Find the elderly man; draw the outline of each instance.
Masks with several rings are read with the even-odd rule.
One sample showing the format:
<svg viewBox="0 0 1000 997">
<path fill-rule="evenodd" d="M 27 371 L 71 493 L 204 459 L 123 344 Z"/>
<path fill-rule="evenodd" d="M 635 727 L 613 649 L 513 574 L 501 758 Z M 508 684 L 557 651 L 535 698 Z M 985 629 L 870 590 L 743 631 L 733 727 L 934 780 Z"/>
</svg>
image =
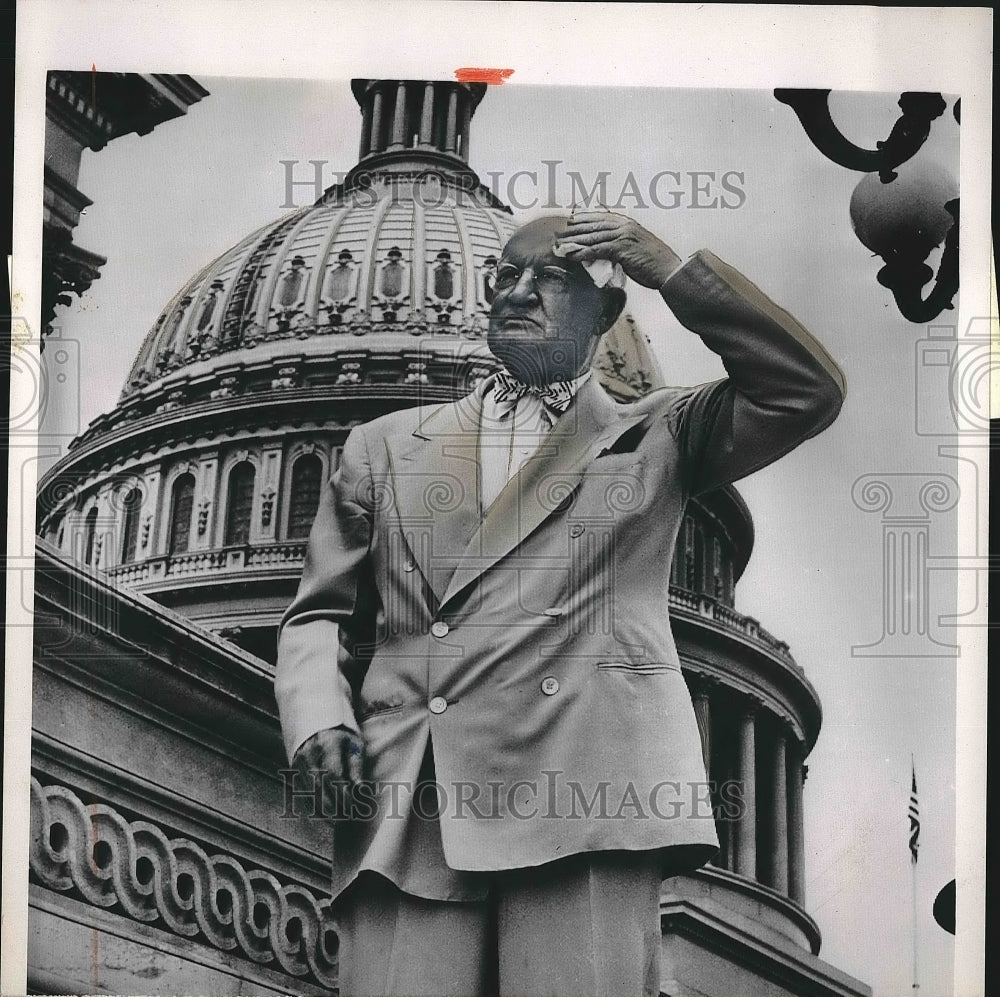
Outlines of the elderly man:
<svg viewBox="0 0 1000 997">
<path fill-rule="evenodd" d="M 528 223 L 508 241 L 495 277 L 488 344 L 505 368 L 460 401 L 396 412 L 353 430 L 318 510 L 299 591 L 280 631 L 276 690 L 288 755 L 298 767 L 350 787 L 351 812 L 335 824 L 334 885 L 341 935 L 341 992 L 345 995 L 487 994 L 620 997 L 659 993 L 659 887 L 662 877 L 703 865 L 717 848 L 714 821 L 699 787 L 706 781 L 698 730 L 668 620 L 667 595 L 675 540 L 688 497 L 742 477 L 786 453 L 833 422 L 842 404 L 845 383 L 836 365 L 811 335 L 737 272 L 704 250 L 684 263 L 657 237 L 623 215 L 590 212 Z M 661 388 L 628 407 L 613 403 L 588 370 L 599 339 L 624 308 L 624 276 L 659 292 L 676 317 L 722 359 L 729 377 L 694 389 Z"/>
</svg>

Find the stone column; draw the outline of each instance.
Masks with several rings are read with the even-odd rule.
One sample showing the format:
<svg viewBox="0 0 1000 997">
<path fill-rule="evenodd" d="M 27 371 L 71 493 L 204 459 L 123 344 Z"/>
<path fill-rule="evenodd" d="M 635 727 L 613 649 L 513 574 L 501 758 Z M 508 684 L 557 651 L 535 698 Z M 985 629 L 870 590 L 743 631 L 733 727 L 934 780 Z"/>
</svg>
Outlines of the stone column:
<svg viewBox="0 0 1000 997">
<path fill-rule="evenodd" d="M 804 877 L 804 816 L 803 799 L 804 767 L 802 763 L 805 748 L 794 738 L 789 741 L 787 751 L 788 842 L 788 892 L 791 899 L 804 906 L 805 902 Z"/>
<path fill-rule="evenodd" d="M 789 856 L 787 782 L 786 734 L 780 729 L 776 732 L 772 755 L 772 770 L 773 802 L 771 818 L 772 824 L 770 867 L 771 873 L 771 887 L 787 895 Z"/>
<path fill-rule="evenodd" d="M 373 94 L 371 133 L 370 139 L 369 152 L 376 152 L 381 150 L 379 145 L 382 122 L 384 98 L 381 89 L 376 88 Z"/>
<path fill-rule="evenodd" d="M 457 120 L 457 90 L 453 88 L 449 92 L 447 108 L 445 147 L 446 151 L 454 152 L 456 144 Z"/>
<path fill-rule="evenodd" d="M 460 120 L 460 128 L 459 133 L 461 137 L 461 147 L 460 151 L 461 157 L 465 162 L 468 162 L 469 154 L 469 135 L 471 123 L 471 109 L 472 95 L 468 93 L 463 93 Z"/>
<path fill-rule="evenodd" d="M 743 814 L 736 827 L 736 872 L 751 879 L 756 878 L 756 711 L 754 703 L 746 703 L 740 716 L 737 767 L 737 778 L 743 788 Z"/>
<path fill-rule="evenodd" d="M 372 115 L 365 106 L 362 121 L 362 129 L 359 152 L 359 160 L 367 155 L 370 149 L 372 132 Z M 369 92 L 366 96 L 365 103 L 373 99 L 373 93 Z"/>
<path fill-rule="evenodd" d="M 419 137 L 419 142 L 423 145 L 431 145 L 433 141 L 434 83 L 427 82 L 424 88 Z"/>
<path fill-rule="evenodd" d="M 405 147 L 407 139 L 406 106 L 407 102 L 406 87 L 405 82 L 399 82 L 396 89 L 391 142 L 391 147 Z"/>
<path fill-rule="evenodd" d="M 719 784 L 729 778 L 728 767 L 725 758 L 720 756 L 719 746 L 713 743 L 713 731 L 718 721 L 712 710 L 712 695 L 719 682 L 714 676 L 694 675 L 690 681 L 692 701 L 699 730 L 706 775 L 710 785 L 713 808 L 723 804 L 718 791 Z M 721 849 L 712 863 L 716 866 L 733 869 L 733 844 L 734 824 L 723 808 L 721 815 L 717 809 L 717 829 Z"/>
<path fill-rule="evenodd" d="M 697 678 L 694 683 L 692 700 L 701 739 L 702 751 L 706 773 L 711 775 L 711 717 L 709 687 L 701 678 Z"/>
</svg>

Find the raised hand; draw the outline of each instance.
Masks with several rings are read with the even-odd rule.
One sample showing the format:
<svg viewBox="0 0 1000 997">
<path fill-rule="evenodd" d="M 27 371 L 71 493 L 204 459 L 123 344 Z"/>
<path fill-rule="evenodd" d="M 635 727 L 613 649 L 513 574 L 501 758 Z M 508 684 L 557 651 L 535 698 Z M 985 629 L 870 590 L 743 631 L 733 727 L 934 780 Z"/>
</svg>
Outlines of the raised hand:
<svg viewBox="0 0 1000 997">
<path fill-rule="evenodd" d="M 680 259 L 662 240 L 627 216 L 605 211 L 590 211 L 575 214 L 569 221 L 566 228 L 556 234 L 556 248 L 568 259 L 583 263 L 603 258 L 620 264 L 628 277 L 643 286 L 659 289 L 680 264 Z"/>
</svg>

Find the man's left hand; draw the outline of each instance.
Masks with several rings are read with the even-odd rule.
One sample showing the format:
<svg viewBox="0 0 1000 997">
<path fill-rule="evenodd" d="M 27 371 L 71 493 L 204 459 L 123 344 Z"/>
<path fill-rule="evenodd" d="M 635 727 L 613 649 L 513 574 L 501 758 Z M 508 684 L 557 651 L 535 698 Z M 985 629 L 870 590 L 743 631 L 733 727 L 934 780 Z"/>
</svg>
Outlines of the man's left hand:
<svg viewBox="0 0 1000 997">
<path fill-rule="evenodd" d="M 557 245 L 564 250 L 567 259 L 582 263 L 605 258 L 621 265 L 626 275 L 642 286 L 659 289 L 681 264 L 680 259 L 662 240 L 627 216 L 605 211 L 591 211 L 574 214 L 564 230 L 557 233 Z"/>
</svg>

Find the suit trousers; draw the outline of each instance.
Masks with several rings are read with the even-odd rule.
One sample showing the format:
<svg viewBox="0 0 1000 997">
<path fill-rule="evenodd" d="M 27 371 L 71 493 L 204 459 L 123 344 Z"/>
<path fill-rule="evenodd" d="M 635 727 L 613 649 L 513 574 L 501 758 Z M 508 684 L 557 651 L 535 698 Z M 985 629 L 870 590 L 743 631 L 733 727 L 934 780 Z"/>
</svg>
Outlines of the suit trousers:
<svg viewBox="0 0 1000 997">
<path fill-rule="evenodd" d="M 405 893 L 379 874 L 363 872 L 337 902 L 340 937 L 340 994 L 344 997 L 582 997 L 654 997 L 659 994 L 661 860 L 654 852 L 590 852 L 529 869 L 490 873 L 486 900 L 469 902 L 428 900 Z"/>
</svg>

